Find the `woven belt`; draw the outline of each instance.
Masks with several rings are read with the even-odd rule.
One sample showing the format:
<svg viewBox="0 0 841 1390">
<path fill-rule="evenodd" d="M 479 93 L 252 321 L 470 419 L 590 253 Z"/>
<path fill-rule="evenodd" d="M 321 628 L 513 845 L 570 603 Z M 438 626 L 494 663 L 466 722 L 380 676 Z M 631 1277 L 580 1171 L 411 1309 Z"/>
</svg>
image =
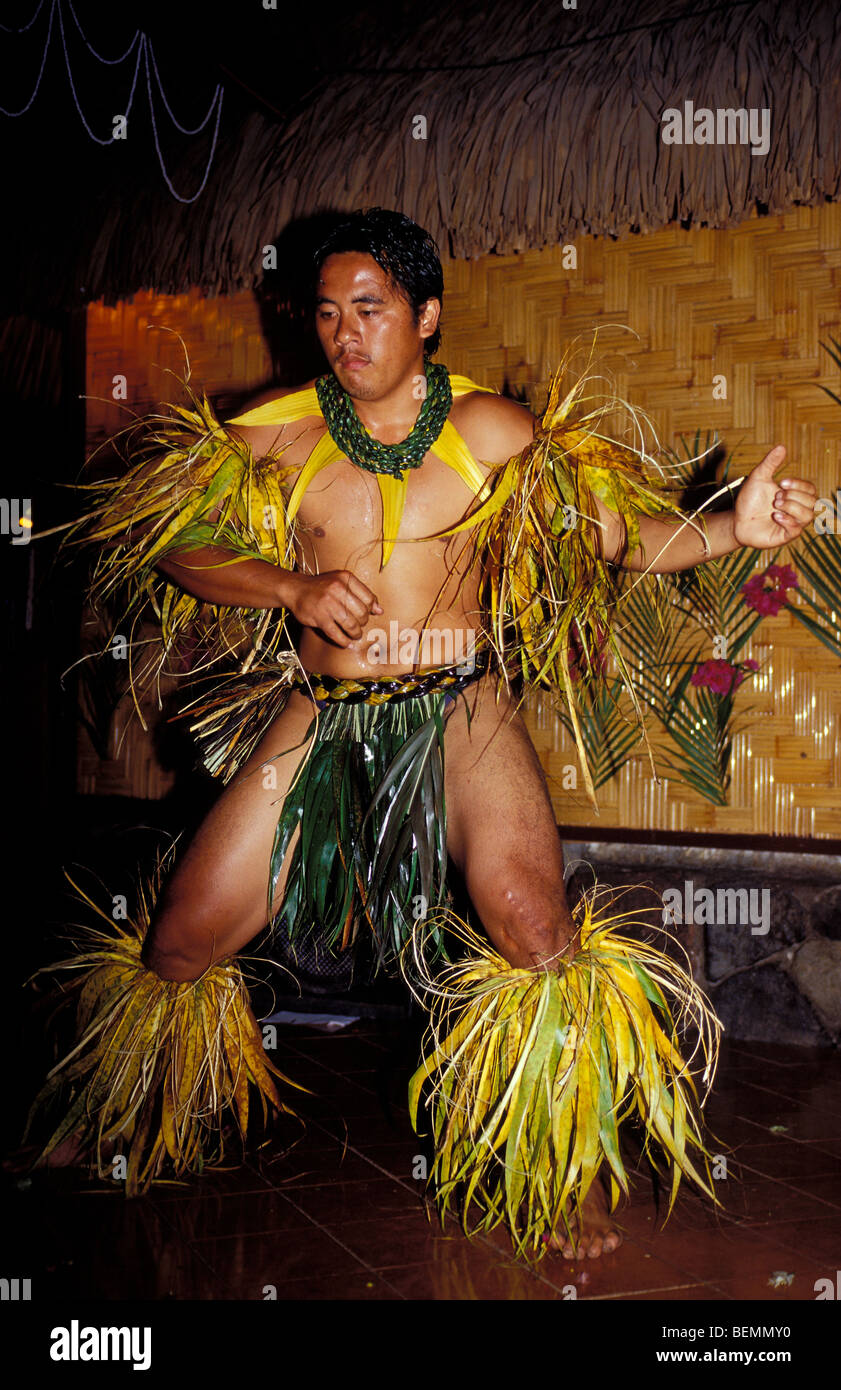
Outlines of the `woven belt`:
<svg viewBox="0 0 841 1390">
<path fill-rule="evenodd" d="M 319 703 L 339 702 L 377 705 L 405 700 L 439 692 L 458 692 L 486 673 L 489 665 L 490 651 L 486 649 L 476 655 L 474 668 L 467 673 L 459 666 L 440 667 L 405 675 L 388 678 L 340 678 L 318 673 L 300 673 L 293 682 Z"/>
</svg>

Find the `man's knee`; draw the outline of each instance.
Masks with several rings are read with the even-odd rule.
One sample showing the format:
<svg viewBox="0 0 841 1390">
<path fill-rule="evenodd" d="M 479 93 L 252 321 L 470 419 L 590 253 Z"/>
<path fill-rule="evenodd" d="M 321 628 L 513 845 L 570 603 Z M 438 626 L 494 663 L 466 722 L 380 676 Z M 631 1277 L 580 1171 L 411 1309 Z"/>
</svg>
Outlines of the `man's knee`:
<svg viewBox="0 0 841 1390">
<path fill-rule="evenodd" d="M 217 960 L 234 952 L 258 932 L 262 923 L 246 921 L 241 901 L 227 903 L 200 893 L 172 891 L 165 898 L 154 917 L 142 951 L 142 960 L 164 978 L 196 979 Z"/>
<path fill-rule="evenodd" d="M 488 877 L 474 900 L 488 930 L 495 929 L 517 944 L 548 959 L 568 939 L 570 917 L 562 876 L 556 882 L 533 871 L 503 870 Z"/>
<path fill-rule="evenodd" d="M 186 911 L 179 908 L 176 902 L 155 914 L 142 948 L 141 957 L 144 964 L 165 979 L 180 980 L 196 980 L 212 964 L 217 955 L 216 944 L 218 932 L 215 924 L 195 908 Z"/>
</svg>

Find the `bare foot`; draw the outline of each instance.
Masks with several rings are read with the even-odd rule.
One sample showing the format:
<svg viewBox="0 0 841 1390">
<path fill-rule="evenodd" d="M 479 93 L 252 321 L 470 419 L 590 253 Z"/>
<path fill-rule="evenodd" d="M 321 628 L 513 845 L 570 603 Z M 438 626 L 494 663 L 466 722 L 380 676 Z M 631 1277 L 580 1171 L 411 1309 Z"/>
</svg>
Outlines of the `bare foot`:
<svg viewBox="0 0 841 1390">
<path fill-rule="evenodd" d="M 553 1252 L 561 1253 L 564 1258 L 575 1259 L 595 1258 L 612 1252 L 618 1248 L 623 1238 L 610 1212 L 607 1194 L 600 1180 L 596 1179 L 591 1186 L 581 1206 L 568 1216 L 571 1234 L 575 1239 L 575 1245 L 566 1230 L 558 1228 L 547 1241 L 548 1249 Z"/>
</svg>

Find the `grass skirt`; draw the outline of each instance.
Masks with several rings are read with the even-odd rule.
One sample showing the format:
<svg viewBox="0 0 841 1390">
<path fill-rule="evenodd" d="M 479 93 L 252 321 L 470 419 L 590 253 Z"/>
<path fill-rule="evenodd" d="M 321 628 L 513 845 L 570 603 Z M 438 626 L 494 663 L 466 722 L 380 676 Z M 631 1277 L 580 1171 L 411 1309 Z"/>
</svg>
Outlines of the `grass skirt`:
<svg viewBox="0 0 841 1390">
<path fill-rule="evenodd" d="M 613 1204 L 629 1187 L 619 1143 L 622 1123 L 635 1114 L 643 1122 L 646 1153 L 670 1172 L 669 1210 L 684 1175 L 714 1199 L 698 1094 L 678 1037 L 681 1024 L 695 1028 L 707 1089 L 715 1071 L 719 1025 L 702 994 L 670 956 L 619 931 L 631 915 L 597 909 L 598 889 L 579 903 L 580 946 L 572 960 L 541 972 L 515 969 L 447 909 L 444 732 L 447 694 L 439 692 L 384 705 L 334 703 L 319 711 L 308 733 L 310 747 L 280 810 L 271 864 L 271 893 L 284 862 L 288 862 L 287 890 L 273 925 L 294 943 L 315 939 L 325 951 L 373 942 L 378 966 L 400 970 L 431 1013 L 431 1026 L 420 1067 L 410 1083 L 410 1114 L 417 1130 L 426 1109 L 436 1148 L 430 1182 L 442 1218 L 457 1211 L 468 1234 L 506 1224 L 518 1255 L 540 1257 L 548 1234 L 565 1228 L 574 1236 L 574 1215 L 602 1169 L 608 1176 Z M 126 1193 L 136 1195 L 156 1180 L 200 1172 L 223 1161 L 230 1128 L 245 1136 L 253 1092 L 265 1114 L 289 1109 L 276 1086 L 287 1079 L 268 1061 L 237 962 L 217 962 L 193 985 L 162 981 L 139 959 L 155 892 L 143 897 L 135 921 L 124 929 L 100 912 L 108 928 L 89 932 L 75 957 L 57 967 L 76 973 L 76 1043 L 48 1078 L 32 1112 L 61 1095 L 67 1107 L 42 1152 L 42 1160 L 71 1135 L 93 1156 L 100 1177 L 110 1176 L 110 1140 L 126 1158 Z M 446 941 L 466 948 L 461 959 L 440 969 Z"/>
<path fill-rule="evenodd" d="M 319 712 L 306 737 L 313 743 L 281 810 L 272 854 L 270 891 L 273 897 L 282 866 L 289 855 L 289 869 L 282 906 L 274 924 L 293 943 L 314 935 L 326 949 L 346 948 L 358 942 L 362 934 L 373 940 L 377 965 L 393 971 L 419 917 L 446 902 L 446 812 L 444 796 L 444 720 L 447 695 L 439 692 L 391 704 L 332 704 Z M 442 934 L 434 926 L 426 936 L 425 949 L 433 958 L 443 954 Z"/>
</svg>

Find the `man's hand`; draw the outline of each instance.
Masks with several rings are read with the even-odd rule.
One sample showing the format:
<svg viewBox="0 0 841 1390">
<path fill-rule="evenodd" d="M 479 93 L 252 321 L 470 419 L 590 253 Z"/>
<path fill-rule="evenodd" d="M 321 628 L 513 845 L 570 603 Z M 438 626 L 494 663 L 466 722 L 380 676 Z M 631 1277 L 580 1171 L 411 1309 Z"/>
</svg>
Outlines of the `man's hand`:
<svg viewBox="0 0 841 1390">
<path fill-rule="evenodd" d="M 372 591 L 349 571 L 340 570 L 314 575 L 289 574 L 288 581 L 292 590 L 285 604 L 302 625 L 320 630 L 326 637 L 340 647 L 346 648 L 361 637 L 372 614 L 381 614 L 383 610 Z"/>
<path fill-rule="evenodd" d="M 774 447 L 745 479 L 736 495 L 734 511 L 734 536 L 738 544 L 761 549 L 779 547 L 796 539 L 814 518 L 814 508 L 817 492 L 814 484 L 802 478 L 784 478 L 777 483 L 772 478 L 785 459 L 786 451 L 782 445 Z"/>
</svg>

